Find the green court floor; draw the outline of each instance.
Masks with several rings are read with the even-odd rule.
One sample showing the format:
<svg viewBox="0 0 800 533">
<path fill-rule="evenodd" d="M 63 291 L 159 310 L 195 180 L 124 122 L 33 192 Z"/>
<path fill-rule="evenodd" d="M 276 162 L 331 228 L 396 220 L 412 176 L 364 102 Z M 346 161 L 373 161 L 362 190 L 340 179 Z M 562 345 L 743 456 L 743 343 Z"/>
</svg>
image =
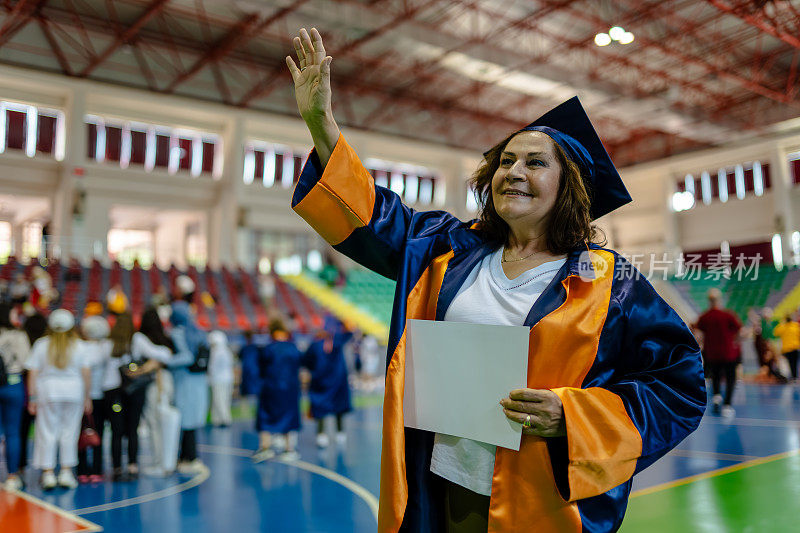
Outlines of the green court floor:
<svg viewBox="0 0 800 533">
<path fill-rule="evenodd" d="M 643 490 L 633 495 L 621 529 L 621 533 L 725 533 L 729 532 L 768 533 L 800 532 L 800 455 L 795 451 L 746 462 L 688 479 Z"/>
</svg>

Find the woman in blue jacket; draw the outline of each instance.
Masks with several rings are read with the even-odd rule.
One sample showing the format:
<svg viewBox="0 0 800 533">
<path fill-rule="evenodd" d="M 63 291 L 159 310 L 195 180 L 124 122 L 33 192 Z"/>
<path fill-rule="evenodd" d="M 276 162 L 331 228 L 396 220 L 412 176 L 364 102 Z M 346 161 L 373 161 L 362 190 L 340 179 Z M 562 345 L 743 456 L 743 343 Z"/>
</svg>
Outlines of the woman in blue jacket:
<svg viewBox="0 0 800 533">
<path fill-rule="evenodd" d="M 201 347 L 206 344 L 206 334 L 198 328 L 193 318 L 189 303 L 183 300 L 173 302 L 170 320 L 172 327 L 171 336 L 176 352 L 169 361 L 168 365 L 173 375 L 175 394 L 175 404 L 181 415 L 181 446 L 177 469 L 180 473 L 193 474 L 200 472 L 206 468 L 197 457 L 196 442 L 196 430 L 205 426 L 209 405 L 209 388 L 206 370 L 196 364 Z"/>
</svg>

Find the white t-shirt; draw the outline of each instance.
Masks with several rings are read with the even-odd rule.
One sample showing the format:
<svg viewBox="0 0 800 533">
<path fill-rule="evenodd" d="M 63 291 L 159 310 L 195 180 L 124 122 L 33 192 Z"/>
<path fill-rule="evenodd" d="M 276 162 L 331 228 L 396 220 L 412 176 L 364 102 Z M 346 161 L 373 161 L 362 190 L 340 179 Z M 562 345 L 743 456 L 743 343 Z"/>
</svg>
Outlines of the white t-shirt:
<svg viewBox="0 0 800 533">
<path fill-rule="evenodd" d="M 532 306 L 565 262 L 566 258 L 544 263 L 525 272 L 513 280 L 506 276 L 501 266 L 502 248 L 483 259 L 470 273 L 445 314 L 444 321 L 518 326 L 523 325 Z M 463 438 L 436 433 L 430 468 L 432 472 L 450 481 L 482 495 L 490 496 L 495 456 L 495 446 Z"/>
<path fill-rule="evenodd" d="M 107 363 L 110 356 L 113 345 L 112 341 L 105 339 L 100 340 L 92 340 L 84 341 L 82 348 L 82 352 L 86 361 L 91 370 L 91 376 L 90 399 L 103 399 L 103 390 L 102 386 Z"/>
<path fill-rule="evenodd" d="M 109 391 L 118 388 L 122 385 L 121 379 L 120 368 L 128 364 L 133 360 L 143 360 L 152 359 L 164 364 L 167 364 L 172 356 L 172 352 L 169 347 L 154 344 L 147 336 L 140 332 L 134 332 L 131 342 L 131 351 L 133 357 L 129 354 L 125 354 L 119 357 L 110 357 L 106 364 L 102 387 L 102 391 Z"/>
<path fill-rule="evenodd" d="M 208 379 L 211 384 L 232 384 L 234 381 L 234 356 L 226 343 L 219 344 L 211 344 L 208 365 Z"/>
<path fill-rule="evenodd" d="M 37 371 L 36 392 L 40 401 L 82 401 L 84 396 L 84 385 L 82 377 L 82 368 L 89 367 L 89 362 L 84 356 L 83 341 L 76 339 L 70 344 L 71 355 L 67 367 L 60 369 L 48 363 L 48 353 L 50 338 L 46 336 L 34 342 L 31 353 L 26 363 L 26 368 Z"/>
</svg>

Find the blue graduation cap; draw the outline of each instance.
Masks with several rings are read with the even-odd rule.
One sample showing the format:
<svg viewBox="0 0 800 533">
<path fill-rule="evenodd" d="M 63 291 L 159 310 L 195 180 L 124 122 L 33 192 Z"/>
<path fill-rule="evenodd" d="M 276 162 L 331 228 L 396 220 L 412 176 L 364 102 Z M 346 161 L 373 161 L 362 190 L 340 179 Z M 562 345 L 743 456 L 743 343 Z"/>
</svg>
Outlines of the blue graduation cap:
<svg viewBox="0 0 800 533">
<path fill-rule="evenodd" d="M 591 215 L 594 220 L 632 201 L 632 199 L 577 96 L 575 96 L 552 109 L 518 132 L 529 131 L 540 131 L 552 138 L 564 151 L 569 158 L 579 166 L 591 199 Z"/>
</svg>

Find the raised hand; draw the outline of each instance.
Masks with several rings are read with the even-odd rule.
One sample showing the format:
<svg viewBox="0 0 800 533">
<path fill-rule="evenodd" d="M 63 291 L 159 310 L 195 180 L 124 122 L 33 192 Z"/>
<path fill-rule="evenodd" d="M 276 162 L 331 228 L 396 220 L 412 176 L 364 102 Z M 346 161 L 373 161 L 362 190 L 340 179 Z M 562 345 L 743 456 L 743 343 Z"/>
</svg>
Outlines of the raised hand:
<svg viewBox="0 0 800 533">
<path fill-rule="evenodd" d="M 316 29 L 312 27 L 310 36 L 304 27 L 292 41 L 298 58 L 299 68 L 289 55 L 286 60 L 294 82 L 296 98 L 299 111 L 304 120 L 313 120 L 326 115 L 332 115 L 331 106 L 330 65 L 332 58 L 326 54 L 322 38 Z"/>
<path fill-rule="evenodd" d="M 299 68 L 290 56 L 286 56 L 286 62 L 293 79 L 297 104 L 301 115 L 311 133 L 318 156 L 324 168 L 339 138 L 339 129 L 333 116 L 331 101 L 330 68 L 332 58 L 326 54 L 322 39 L 318 31 L 313 27 L 310 35 L 303 27 L 293 41 L 299 64 Z"/>
</svg>

